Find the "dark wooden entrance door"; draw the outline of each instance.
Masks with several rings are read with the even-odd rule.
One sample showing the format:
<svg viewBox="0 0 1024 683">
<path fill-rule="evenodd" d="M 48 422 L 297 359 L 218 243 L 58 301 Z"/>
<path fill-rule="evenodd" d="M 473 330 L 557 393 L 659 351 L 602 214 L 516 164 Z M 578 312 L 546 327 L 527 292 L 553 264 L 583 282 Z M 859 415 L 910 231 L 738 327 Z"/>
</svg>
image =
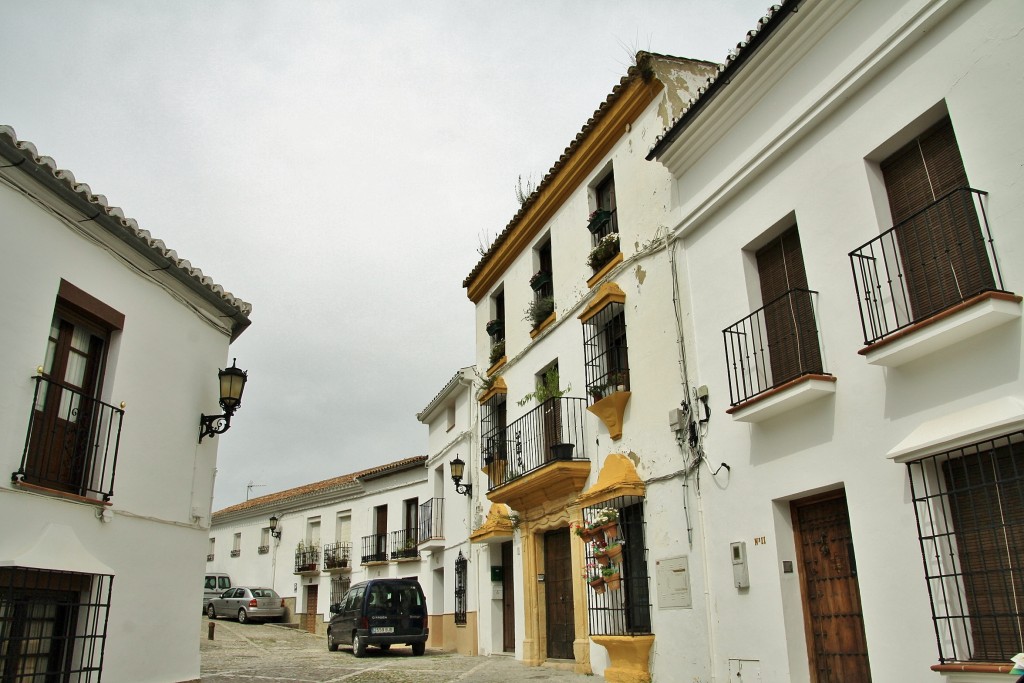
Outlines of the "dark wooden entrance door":
<svg viewBox="0 0 1024 683">
<path fill-rule="evenodd" d="M 800 568 L 811 677 L 812 683 L 870 683 L 871 679 L 857 575 L 857 570 L 845 493 L 840 491 L 791 503 L 795 531 L 797 554 Z"/>
<path fill-rule="evenodd" d="M 544 538 L 545 603 L 546 609 L 547 641 L 547 657 L 555 659 L 574 659 L 573 644 L 575 639 L 570 537 L 568 528 L 546 532 Z"/>
<path fill-rule="evenodd" d="M 502 604 L 503 614 L 503 652 L 515 652 L 515 612 L 514 608 L 515 600 L 515 594 L 513 576 L 513 545 L 510 541 L 502 543 L 501 550 L 503 573 L 503 600 Z"/>
<path fill-rule="evenodd" d="M 310 633 L 316 633 L 316 622 L 318 602 L 318 585 L 308 585 L 307 589 L 306 612 L 304 616 L 303 629 Z"/>
</svg>

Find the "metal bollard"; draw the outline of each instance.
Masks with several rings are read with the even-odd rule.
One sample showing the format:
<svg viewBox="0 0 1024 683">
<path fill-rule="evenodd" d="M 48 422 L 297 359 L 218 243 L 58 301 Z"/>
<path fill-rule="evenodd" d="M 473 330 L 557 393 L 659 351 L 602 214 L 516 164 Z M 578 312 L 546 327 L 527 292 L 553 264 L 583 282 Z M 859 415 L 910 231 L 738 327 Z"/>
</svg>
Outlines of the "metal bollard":
<svg viewBox="0 0 1024 683">
<path fill-rule="evenodd" d="M 215 631 L 216 623 L 211 621 L 208 625 L 208 640 L 214 640 Z"/>
</svg>

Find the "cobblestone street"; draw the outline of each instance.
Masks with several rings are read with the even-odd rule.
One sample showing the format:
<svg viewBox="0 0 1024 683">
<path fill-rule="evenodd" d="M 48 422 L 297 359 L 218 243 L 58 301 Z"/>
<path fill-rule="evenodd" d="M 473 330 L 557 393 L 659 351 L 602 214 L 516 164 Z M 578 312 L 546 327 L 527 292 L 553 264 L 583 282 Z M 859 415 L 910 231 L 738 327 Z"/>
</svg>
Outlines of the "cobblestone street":
<svg viewBox="0 0 1024 683">
<path fill-rule="evenodd" d="M 215 641 L 207 640 L 209 620 L 203 616 L 200 627 L 202 683 L 236 683 L 257 681 L 299 683 L 439 683 L 451 681 L 464 681 L 470 683 L 506 683 L 510 681 L 559 681 L 563 683 L 603 683 L 603 677 L 579 675 L 553 668 L 524 666 L 510 656 L 473 657 L 430 650 L 423 657 L 414 657 L 409 647 L 395 647 L 386 653 L 371 647 L 364 658 L 358 659 L 344 646 L 337 652 L 328 652 L 325 637 L 312 635 L 299 630 L 270 624 L 245 624 L 221 620 L 215 622 Z"/>
</svg>

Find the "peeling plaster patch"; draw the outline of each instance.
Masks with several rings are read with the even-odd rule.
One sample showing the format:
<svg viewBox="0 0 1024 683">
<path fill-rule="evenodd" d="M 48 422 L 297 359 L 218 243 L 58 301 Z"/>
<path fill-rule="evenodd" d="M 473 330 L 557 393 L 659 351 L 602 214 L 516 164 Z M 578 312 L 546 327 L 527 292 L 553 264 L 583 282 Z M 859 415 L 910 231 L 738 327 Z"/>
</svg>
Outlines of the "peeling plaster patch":
<svg viewBox="0 0 1024 683">
<path fill-rule="evenodd" d="M 646 277 L 646 272 L 639 263 L 635 269 L 635 275 L 639 285 L 643 285 L 644 281 Z"/>
<path fill-rule="evenodd" d="M 631 460 L 635 466 L 639 466 L 640 462 L 639 456 L 633 451 L 629 451 L 629 452 L 625 454 L 627 458 Z"/>
</svg>

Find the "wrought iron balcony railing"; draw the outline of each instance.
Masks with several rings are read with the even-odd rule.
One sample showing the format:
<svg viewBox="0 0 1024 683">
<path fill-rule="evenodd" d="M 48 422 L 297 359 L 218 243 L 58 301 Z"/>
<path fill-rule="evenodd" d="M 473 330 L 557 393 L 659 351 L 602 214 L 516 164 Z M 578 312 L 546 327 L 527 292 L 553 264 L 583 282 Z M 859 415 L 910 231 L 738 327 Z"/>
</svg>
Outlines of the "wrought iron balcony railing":
<svg viewBox="0 0 1024 683">
<path fill-rule="evenodd" d="M 586 399 L 562 397 L 550 399 L 509 425 L 505 430 L 502 449 L 498 450 L 495 455 L 485 456 L 485 466 L 489 475 L 489 490 L 513 481 L 553 462 L 569 460 L 586 460 L 585 437 L 584 429 L 585 421 Z"/>
<path fill-rule="evenodd" d="M 807 374 L 824 374 L 816 315 L 817 292 L 794 288 L 723 331 L 729 379 L 731 405 L 735 406 L 794 379 Z"/>
<path fill-rule="evenodd" d="M 112 496 L 124 410 L 108 404 L 42 376 L 36 376 L 33 402 L 20 469 L 12 474 L 12 481 L 23 482 L 85 497 L 109 501 Z"/>
<path fill-rule="evenodd" d="M 233 558 L 240 557 L 240 549 L 232 549 L 234 550 L 230 551 L 230 556 Z"/>
<path fill-rule="evenodd" d="M 417 529 L 407 529 L 391 532 L 391 560 L 406 559 L 413 559 L 419 557 L 417 533 Z"/>
<path fill-rule="evenodd" d="M 269 552 L 269 545 L 260 545 L 257 550 L 258 554 L 268 554 Z"/>
<path fill-rule="evenodd" d="M 313 547 L 296 550 L 295 557 L 294 573 L 313 572 L 318 571 L 320 559 L 320 549 Z"/>
<path fill-rule="evenodd" d="M 387 534 L 372 534 L 367 536 L 362 536 L 362 545 L 361 564 L 367 564 L 377 562 L 388 562 L 387 543 Z"/>
<path fill-rule="evenodd" d="M 443 524 L 444 498 L 433 498 L 419 505 L 418 534 L 418 539 L 420 543 L 430 540 L 440 539 L 444 538 Z"/>
<path fill-rule="evenodd" d="M 949 193 L 850 253 L 851 263 L 865 343 L 869 345 L 979 294 L 988 291 L 1003 291 L 1003 285 L 982 199 L 987 192 L 962 187 Z"/>
<path fill-rule="evenodd" d="M 323 565 L 325 569 L 340 569 L 350 567 L 352 548 L 351 542 L 337 542 L 323 545 Z"/>
</svg>

